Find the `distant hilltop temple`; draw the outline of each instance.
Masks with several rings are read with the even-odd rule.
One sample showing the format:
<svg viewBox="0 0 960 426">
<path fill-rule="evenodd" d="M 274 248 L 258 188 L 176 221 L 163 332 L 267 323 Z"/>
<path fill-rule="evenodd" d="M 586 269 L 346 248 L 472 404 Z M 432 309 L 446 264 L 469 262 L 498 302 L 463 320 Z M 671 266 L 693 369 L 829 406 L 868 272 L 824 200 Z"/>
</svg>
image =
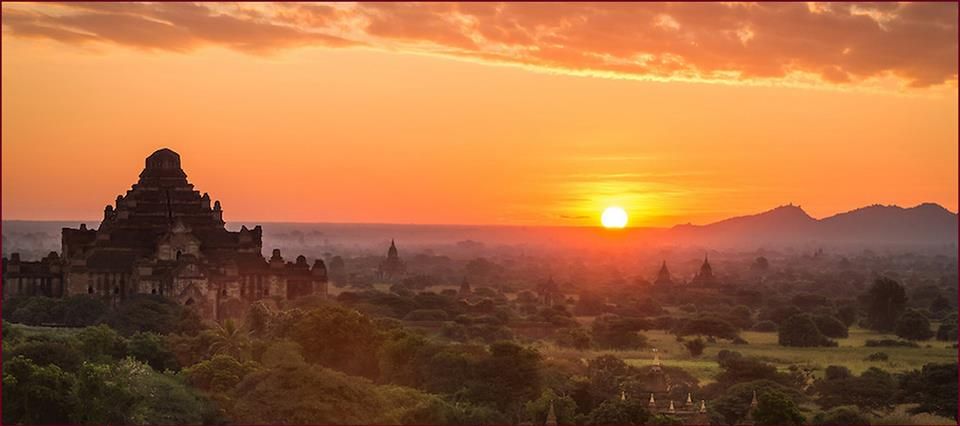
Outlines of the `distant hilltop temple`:
<svg viewBox="0 0 960 426">
<path fill-rule="evenodd" d="M 262 227 L 242 228 L 236 232 L 226 230 L 221 204 L 205 193 L 201 196 L 187 180 L 178 154 L 170 149 L 160 149 L 149 156 L 136 184 L 104 209 L 103 219 L 98 229 L 88 229 L 83 224 L 77 229 L 63 228 L 61 255 L 53 252 L 41 261 L 24 262 L 16 252 L 3 259 L 3 296 L 40 295 L 51 297 L 86 294 L 102 298 L 114 303 L 135 294 L 153 294 L 162 295 L 195 309 L 206 319 L 216 320 L 243 315 L 253 301 L 272 298 L 291 299 L 310 294 L 327 295 L 327 272 L 323 260 L 317 259 L 311 267 L 304 256 L 298 256 L 295 262 L 285 262 L 279 250 L 274 250 L 268 261 L 262 254 Z"/>
</svg>

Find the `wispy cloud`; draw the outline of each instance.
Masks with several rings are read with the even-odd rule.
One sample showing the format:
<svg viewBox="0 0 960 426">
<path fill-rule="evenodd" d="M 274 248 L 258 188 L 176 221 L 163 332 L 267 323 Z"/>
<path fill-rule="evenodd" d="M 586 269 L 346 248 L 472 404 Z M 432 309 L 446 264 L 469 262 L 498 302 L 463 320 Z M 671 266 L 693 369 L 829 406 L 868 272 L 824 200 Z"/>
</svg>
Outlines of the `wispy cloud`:
<svg viewBox="0 0 960 426">
<path fill-rule="evenodd" d="M 257 54 L 304 46 L 343 47 L 361 45 L 440 54 L 476 60 L 535 67 L 560 72 L 634 78 L 698 80 L 726 82 L 785 81 L 802 74 L 826 85 L 854 86 L 872 79 L 894 77 L 915 88 L 948 84 L 955 87 L 957 76 L 957 3 L 841 3 L 819 4 L 789 3 L 645 3 L 641 4 L 447 3 L 273 4 L 105 3 L 68 3 L 56 5 L 3 5 L 4 30 L 15 36 L 45 38 L 71 44 L 103 42 L 138 48 L 184 52 L 211 45 Z"/>
</svg>

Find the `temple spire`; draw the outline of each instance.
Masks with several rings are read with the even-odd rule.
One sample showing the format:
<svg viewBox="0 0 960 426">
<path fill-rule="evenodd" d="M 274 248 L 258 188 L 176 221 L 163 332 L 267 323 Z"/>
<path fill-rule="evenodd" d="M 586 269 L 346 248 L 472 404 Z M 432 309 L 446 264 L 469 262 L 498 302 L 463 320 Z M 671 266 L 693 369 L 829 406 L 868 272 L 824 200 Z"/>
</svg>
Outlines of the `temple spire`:
<svg viewBox="0 0 960 426">
<path fill-rule="evenodd" d="M 555 426 L 558 424 L 553 401 L 551 401 L 545 424 L 545 425 L 550 426 Z"/>
</svg>

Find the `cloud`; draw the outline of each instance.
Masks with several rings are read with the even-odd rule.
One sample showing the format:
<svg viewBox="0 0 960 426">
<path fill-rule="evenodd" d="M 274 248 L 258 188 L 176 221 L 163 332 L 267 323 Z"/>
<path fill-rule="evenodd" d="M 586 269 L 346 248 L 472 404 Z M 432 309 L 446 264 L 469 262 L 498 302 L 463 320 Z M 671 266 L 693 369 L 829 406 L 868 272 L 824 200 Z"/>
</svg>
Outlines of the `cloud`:
<svg viewBox="0 0 960 426">
<path fill-rule="evenodd" d="M 206 45 L 218 45 L 250 53 L 267 53 L 279 49 L 315 45 L 340 47 L 359 44 L 358 42 L 327 34 L 258 19 L 255 13 L 236 10 L 231 13 L 217 11 L 204 5 L 188 3 L 66 3 L 49 7 L 62 13 L 46 13 L 43 7 L 21 8 L 3 6 L 3 23 L 13 35 L 51 39 L 67 43 L 104 42 L 149 50 L 190 51 Z"/>
<path fill-rule="evenodd" d="M 761 80 L 784 81 L 799 76 L 810 76 L 827 85 L 856 85 L 872 79 L 894 77 L 915 88 L 957 83 L 957 3 L 839 3 L 817 4 L 793 3 L 668 3 L 616 4 L 574 3 L 403 3 L 226 5 L 166 4 L 69 3 L 57 6 L 4 7 L 3 24 L 13 36 L 42 37 L 73 44 L 97 41 L 148 49 L 187 51 L 210 44 L 253 53 L 265 53 L 302 46 L 346 47 L 359 44 L 409 51 L 435 53 L 476 60 L 521 65 L 571 73 L 640 78 L 727 81 Z M 62 13 L 45 13 L 45 9 L 63 8 Z"/>
</svg>

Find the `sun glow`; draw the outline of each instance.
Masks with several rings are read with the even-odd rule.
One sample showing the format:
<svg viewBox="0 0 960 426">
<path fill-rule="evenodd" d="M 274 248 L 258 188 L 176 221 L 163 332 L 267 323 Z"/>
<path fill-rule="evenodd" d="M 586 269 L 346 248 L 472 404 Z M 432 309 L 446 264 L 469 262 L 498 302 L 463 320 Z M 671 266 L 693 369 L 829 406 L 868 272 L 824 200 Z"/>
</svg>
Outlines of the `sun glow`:
<svg viewBox="0 0 960 426">
<path fill-rule="evenodd" d="M 612 206 L 605 209 L 601 217 L 601 222 L 604 228 L 624 228 L 628 221 L 628 216 L 626 212 L 622 207 Z"/>
</svg>

